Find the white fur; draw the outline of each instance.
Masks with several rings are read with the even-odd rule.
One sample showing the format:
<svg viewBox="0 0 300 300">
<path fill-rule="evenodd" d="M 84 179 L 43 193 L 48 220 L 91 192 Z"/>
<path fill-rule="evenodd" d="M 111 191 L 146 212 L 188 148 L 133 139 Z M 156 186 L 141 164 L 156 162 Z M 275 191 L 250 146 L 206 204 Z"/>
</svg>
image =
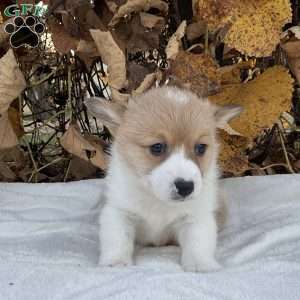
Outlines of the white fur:
<svg viewBox="0 0 300 300">
<path fill-rule="evenodd" d="M 175 101 L 180 104 L 186 104 L 190 101 L 189 96 L 188 94 L 178 89 L 174 90 L 175 89 L 167 89 L 166 91 L 168 98 L 173 99 L 171 100 Z"/>
<path fill-rule="evenodd" d="M 111 266 L 130 265 L 133 261 L 133 255 L 135 242 L 145 245 L 150 243 L 156 245 L 163 245 L 173 240 L 179 244 L 182 250 L 181 261 L 185 271 L 212 271 L 220 268 L 214 257 L 217 235 L 217 229 L 214 214 L 217 205 L 216 194 L 217 169 L 214 163 L 203 179 L 193 162 L 184 157 L 183 152 L 176 153 L 150 174 L 149 178 L 139 178 L 135 174 L 122 159 L 122 155 L 114 145 L 112 149 L 112 158 L 107 179 L 109 198 L 100 217 L 100 265 Z M 169 197 L 170 189 L 165 187 L 179 175 L 186 179 L 198 178 L 194 195 L 186 201 L 162 201 L 161 197 Z M 148 179 L 150 186 L 145 183 Z M 160 189 L 160 185 L 165 186 Z"/>
<path fill-rule="evenodd" d="M 180 150 L 171 155 L 168 159 L 155 169 L 147 176 L 146 181 L 150 188 L 154 193 L 155 196 L 163 201 L 173 201 L 172 196 L 176 193 L 176 189 L 174 183 L 175 179 L 181 178 L 187 181 L 193 181 L 195 186 L 195 191 L 187 198 L 194 198 L 198 196 L 201 190 L 202 184 L 202 176 L 200 170 L 194 162 L 185 156 L 184 149 L 180 149 Z"/>
</svg>

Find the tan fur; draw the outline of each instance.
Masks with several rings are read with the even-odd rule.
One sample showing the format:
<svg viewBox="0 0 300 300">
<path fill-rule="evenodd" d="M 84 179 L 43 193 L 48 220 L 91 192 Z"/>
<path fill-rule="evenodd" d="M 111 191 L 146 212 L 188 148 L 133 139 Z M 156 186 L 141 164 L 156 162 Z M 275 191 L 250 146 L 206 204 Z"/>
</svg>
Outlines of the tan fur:
<svg viewBox="0 0 300 300">
<path fill-rule="evenodd" d="M 216 122 L 214 117 L 215 109 L 213 105 L 206 100 L 199 99 L 193 94 L 185 91 L 183 95 L 189 99 L 181 104 L 167 93 L 162 93 L 161 90 L 154 89 L 151 91 L 133 100 L 136 103 L 130 105 L 125 113 L 122 123 L 116 135 L 116 142 L 118 147 L 124 158 L 131 167 L 135 169 L 138 174 L 142 175 L 150 172 L 177 149 L 184 148 L 187 157 L 191 158 L 199 167 L 201 171 L 205 173 L 209 166 L 211 159 L 217 155 L 217 145 L 215 136 Z M 168 150 L 165 155 L 158 157 L 151 155 L 149 148 L 152 144 L 165 142 L 168 146 Z M 201 156 L 194 155 L 194 147 L 196 143 L 201 143 L 209 145 L 205 154 Z M 178 97 L 180 97 L 181 90 L 178 90 Z"/>
</svg>

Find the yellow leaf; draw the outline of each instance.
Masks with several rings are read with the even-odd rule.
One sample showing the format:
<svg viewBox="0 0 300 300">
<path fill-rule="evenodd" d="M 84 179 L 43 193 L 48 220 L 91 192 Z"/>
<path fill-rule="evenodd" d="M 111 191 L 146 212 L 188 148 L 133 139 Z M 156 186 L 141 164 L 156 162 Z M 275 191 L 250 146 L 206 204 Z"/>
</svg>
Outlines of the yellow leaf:
<svg viewBox="0 0 300 300">
<path fill-rule="evenodd" d="M 60 142 L 63 148 L 70 153 L 79 157 L 84 160 L 89 161 L 94 165 L 101 169 L 105 170 L 107 167 L 107 159 L 106 155 L 103 150 L 103 143 L 101 143 L 99 139 L 89 135 L 82 135 L 77 125 L 75 124 L 71 124 L 65 134 L 60 138 Z"/>
<path fill-rule="evenodd" d="M 280 40 L 280 36 L 282 31 L 282 27 L 291 20 L 292 16 L 290 0 L 275 0 L 271 1 L 267 0 L 252 0 L 250 1 L 243 1 L 237 2 L 233 24 L 229 30 L 225 38 L 225 43 L 230 47 L 234 48 L 244 54 L 251 56 L 262 57 L 271 55 L 275 49 Z"/>
<path fill-rule="evenodd" d="M 235 104 L 241 105 L 244 109 L 240 116 L 233 120 L 230 124 L 232 128 L 242 134 L 242 135 L 251 139 L 255 138 L 262 130 L 268 128 L 274 124 L 282 112 L 290 109 L 293 89 L 293 80 L 286 69 L 281 66 L 275 66 L 268 69 L 262 74 L 255 79 L 246 83 L 233 86 L 226 87 L 219 93 L 208 98 L 215 103 L 220 105 Z"/>
<path fill-rule="evenodd" d="M 246 171 L 249 167 L 247 156 L 244 154 L 244 150 L 248 147 L 249 142 L 248 138 L 229 134 L 222 130 L 220 130 L 220 152 L 218 160 L 222 171 L 230 173 L 237 175 L 241 174 Z"/>
</svg>

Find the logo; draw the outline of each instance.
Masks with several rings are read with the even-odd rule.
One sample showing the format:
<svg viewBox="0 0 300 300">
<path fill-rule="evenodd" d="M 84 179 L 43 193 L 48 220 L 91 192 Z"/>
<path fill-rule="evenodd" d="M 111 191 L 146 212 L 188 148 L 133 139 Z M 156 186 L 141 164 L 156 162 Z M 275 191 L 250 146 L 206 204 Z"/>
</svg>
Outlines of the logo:
<svg viewBox="0 0 300 300">
<path fill-rule="evenodd" d="M 47 5 L 43 5 L 37 4 L 38 5 L 28 4 L 14 4 L 16 5 L 11 5 L 5 8 L 4 13 L 5 16 L 10 18 L 14 17 L 31 15 L 37 17 L 42 17 L 47 11 Z"/>
<path fill-rule="evenodd" d="M 33 48 L 38 46 L 40 42 L 40 37 L 44 32 L 45 26 L 41 21 L 40 23 L 40 18 L 44 16 L 47 11 L 47 6 L 41 2 L 37 5 L 29 4 L 19 4 L 11 5 L 5 8 L 4 13 L 5 16 L 10 18 L 10 19 L 4 28 L 5 32 L 10 35 L 10 43 L 13 48 L 18 48 L 22 46 L 28 46 Z"/>
<path fill-rule="evenodd" d="M 4 29 L 6 33 L 10 34 L 10 43 L 13 48 L 18 48 L 22 46 L 28 46 L 33 48 L 38 46 L 40 41 L 40 35 L 44 32 L 45 28 L 44 24 L 39 21 L 39 19 L 33 16 L 28 16 L 26 17 L 16 16 L 11 23 L 7 23 Z"/>
</svg>

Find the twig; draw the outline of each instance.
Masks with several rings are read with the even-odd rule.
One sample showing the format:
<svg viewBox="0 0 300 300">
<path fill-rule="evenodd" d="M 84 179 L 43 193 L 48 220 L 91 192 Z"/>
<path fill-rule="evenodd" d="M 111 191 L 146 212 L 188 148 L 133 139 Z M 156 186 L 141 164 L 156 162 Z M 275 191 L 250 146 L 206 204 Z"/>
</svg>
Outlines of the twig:
<svg viewBox="0 0 300 300">
<path fill-rule="evenodd" d="M 71 164 L 72 160 L 70 158 L 66 172 L 64 176 L 63 182 L 64 181 L 65 183 L 67 179 L 69 174 Z"/>
<path fill-rule="evenodd" d="M 31 175 L 30 178 L 31 179 L 27 181 L 30 182 L 31 182 L 32 177 L 37 174 L 38 174 L 38 168 L 33 156 L 33 154 L 31 148 L 29 144 L 24 137 L 24 141 L 26 145 L 31 159 L 33 164 L 34 170 Z M 35 177 L 35 182 L 37 182 L 37 177 Z"/>
<path fill-rule="evenodd" d="M 287 163 L 288 169 L 293 175 L 295 172 L 292 167 L 290 163 L 290 159 L 289 161 L 288 155 L 284 141 L 281 130 L 280 130 L 279 126 L 277 126 L 280 139 L 281 143 L 285 158 Z"/>
<path fill-rule="evenodd" d="M 285 168 L 289 169 L 288 165 L 284 163 L 273 163 L 275 164 L 271 164 L 264 167 L 254 168 L 256 167 L 248 169 L 251 170 L 264 170 L 274 167 L 280 167 L 278 166 L 287 167 Z"/>
<path fill-rule="evenodd" d="M 64 159 L 65 158 L 62 158 L 60 157 L 56 159 L 51 162 L 50 162 L 47 164 L 38 169 L 33 171 L 28 181 L 29 182 L 31 181 L 34 175 L 38 173 L 42 170 L 48 167 L 49 166 L 54 164 Z"/>
</svg>

